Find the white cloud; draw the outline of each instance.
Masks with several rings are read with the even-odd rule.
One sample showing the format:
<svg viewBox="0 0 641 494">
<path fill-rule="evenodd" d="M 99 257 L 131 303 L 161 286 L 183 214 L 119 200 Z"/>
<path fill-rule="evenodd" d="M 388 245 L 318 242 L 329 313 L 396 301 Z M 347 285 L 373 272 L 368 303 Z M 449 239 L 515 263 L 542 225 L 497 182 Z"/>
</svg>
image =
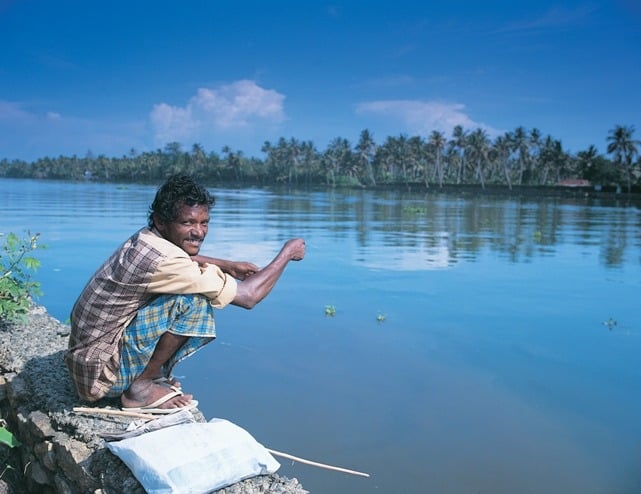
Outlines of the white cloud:
<svg viewBox="0 0 641 494">
<path fill-rule="evenodd" d="M 150 117 L 154 129 L 156 140 L 164 143 L 170 141 L 179 141 L 191 135 L 198 126 L 198 124 L 192 117 L 190 108 L 173 107 L 165 103 L 155 104 Z"/>
<path fill-rule="evenodd" d="M 266 240 L 268 241 L 247 242 L 246 240 L 234 235 L 233 230 L 231 235 L 224 235 L 216 234 L 211 240 L 208 236 L 208 244 L 204 245 L 201 251 L 204 255 L 229 259 L 247 260 L 256 264 L 260 267 L 266 266 L 278 252 L 282 246 L 282 242 Z M 223 229 L 216 229 L 220 233 Z"/>
<path fill-rule="evenodd" d="M 596 6 L 587 4 L 574 9 L 567 9 L 563 7 L 554 7 L 545 12 L 544 14 L 538 17 L 534 17 L 524 21 L 511 23 L 500 30 L 504 32 L 534 30 L 560 28 L 584 22 L 598 12 Z"/>
<path fill-rule="evenodd" d="M 89 149 L 95 154 L 104 154 L 112 156 L 123 154 L 132 148 L 142 149 L 146 148 L 145 138 L 146 128 L 144 122 L 114 122 L 84 118 L 44 109 L 30 103 L 0 100 L 0 158 L 18 159 L 30 161 L 47 156 L 63 155 L 68 156 L 74 155 L 83 156 Z"/>
<path fill-rule="evenodd" d="M 58 121 L 62 119 L 62 115 L 60 113 L 52 111 L 47 111 L 43 113 L 37 112 L 30 109 L 28 104 L 23 102 L 19 102 L 0 100 L 0 121 L 4 120 L 13 122 L 14 124 L 27 125 L 35 125 L 54 121 Z"/>
<path fill-rule="evenodd" d="M 284 119 L 283 103 L 285 96 L 274 90 L 264 89 L 251 80 L 240 80 L 228 85 L 224 85 L 217 88 L 200 88 L 184 107 L 170 105 L 166 103 L 154 105 L 150 118 L 157 142 L 165 143 L 171 141 L 197 140 L 204 132 L 244 129 L 260 123 L 281 123 Z"/>
<path fill-rule="evenodd" d="M 35 120 L 35 116 L 23 109 L 23 105 L 22 103 L 3 100 L 0 100 L 0 120 L 11 121 L 15 123 L 26 123 Z"/>
<path fill-rule="evenodd" d="M 465 113 L 465 105 L 458 103 L 446 103 L 434 101 L 400 100 L 384 100 L 360 103 L 357 107 L 356 113 L 374 115 L 401 121 L 405 125 L 407 132 L 413 135 L 427 136 L 436 130 L 449 135 L 454 127 L 459 125 L 466 130 L 472 130 L 479 128 L 486 130 L 490 136 L 498 135 L 502 132 L 481 123 L 476 122 Z"/>
<path fill-rule="evenodd" d="M 352 262 L 361 263 L 368 268 L 373 269 L 387 271 L 411 271 L 448 269 L 453 267 L 460 262 L 451 254 L 450 249 L 444 240 L 437 245 L 431 246 L 421 246 L 413 248 L 395 246 L 392 248 L 370 249 L 369 252 L 358 252 Z"/>
</svg>

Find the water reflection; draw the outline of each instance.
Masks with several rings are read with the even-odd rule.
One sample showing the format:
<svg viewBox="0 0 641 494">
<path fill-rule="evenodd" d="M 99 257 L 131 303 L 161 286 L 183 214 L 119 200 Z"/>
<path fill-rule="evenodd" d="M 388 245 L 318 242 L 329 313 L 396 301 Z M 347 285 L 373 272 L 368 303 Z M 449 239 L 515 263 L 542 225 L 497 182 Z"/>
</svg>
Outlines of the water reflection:
<svg viewBox="0 0 641 494">
<path fill-rule="evenodd" d="M 301 234 L 353 240 L 359 248 L 356 258 L 368 266 L 390 269 L 431 269 L 452 266 L 461 260 L 474 261 L 484 251 L 494 252 L 510 262 L 526 262 L 534 257 L 554 255 L 556 246 L 568 243 L 587 247 L 601 246 L 599 258 L 605 266 L 616 267 L 627 261 L 638 260 L 641 241 L 638 209 L 595 205 L 593 200 L 485 198 L 461 198 L 432 194 L 385 191 L 377 193 L 366 191 L 292 192 L 286 194 L 252 189 L 240 191 L 217 191 L 219 205 L 214 211 L 215 226 L 229 230 L 242 218 L 244 227 L 254 228 L 257 234 L 278 241 L 290 230 Z M 29 204 L 38 218 L 54 217 L 59 221 L 102 218 L 134 220 L 131 224 L 144 220 L 154 188 L 142 186 L 105 186 L 97 184 L 30 183 L 26 181 L 2 180 L 0 186 L 3 230 L 34 227 L 20 222 L 25 213 L 23 204 Z M 99 225 L 93 224 L 92 234 L 97 234 Z M 393 252 L 382 254 L 386 248 Z"/>
<path fill-rule="evenodd" d="M 396 192 L 337 191 L 310 193 L 293 192 L 283 195 L 262 191 L 249 194 L 231 194 L 220 190 L 219 195 L 225 203 L 225 210 L 216 212 L 226 229 L 240 214 L 253 216 L 259 228 L 281 236 L 284 231 L 296 230 L 302 234 L 353 240 L 359 248 L 356 259 L 368 266 L 389 269 L 438 269 L 453 266 L 462 260 L 475 261 L 482 251 L 493 252 L 510 262 L 528 262 L 535 257 L 553 256 L 558 245 L 602 246 L 601 259 L 606 266 L 616 266 L 639 257 L 639 209 L 597 206 L 586 200 L 486 198 L 455 198 L 433 194 L 412 194 Z"/>
</svg>

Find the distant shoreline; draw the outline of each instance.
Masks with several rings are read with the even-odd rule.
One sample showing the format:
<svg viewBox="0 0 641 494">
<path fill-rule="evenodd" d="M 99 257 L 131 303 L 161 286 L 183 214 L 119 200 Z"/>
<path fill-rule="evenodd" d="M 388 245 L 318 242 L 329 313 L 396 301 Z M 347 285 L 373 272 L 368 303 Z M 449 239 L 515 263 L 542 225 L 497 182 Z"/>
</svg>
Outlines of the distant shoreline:
<svg viewBox="0 0 641 494">
<path fill-rule="evenodd" d="M 617 186 L 604 186 L 597 188 L 592 185 L 587 186 L 537 185 L 514 185 L 511 189 L 505 185 L 486 185 L 484 188 L 477 184 L 444 184 L 441 188 L 436 184 L 432 184 L 428 187 L 421 183 L 399 184 L 378 184 L 374 186 L 329 186 L 280 185 L 267 185 L 245 182 L 221 182 L 207 185 L 218 188 L 262 188 L 270 190 L 310 190 L 315 191 L 338 190 L 391 191 L 414 193 L 459 195 L 464 196 L 490 196 L 535 197 L 542 198 L 546 197 L 588 199 L 601 199 L 628 202 L 641 202 L 641 186 L 633 186 L 630 194 L 623 188 L 617 188 Z"/>
<path fill-rule="evenodd" d="M 611 201 L 630 203 L 641 202 L 641 186 L 632 186 L 631 192 L 627 192 L 627 188 L 614 185 L 601 186 L 597 185 L 582 185 L 578 186 L 558 185 L 513 185 L 511 189 L 506 185 L 487 185 L 483 188 L 478 184 L 430 184 L 426 187 L 424 183 L 404 183 L 382 184 L 362 186 L 354 185 L 339 185 L 269 184 L 265 184 L 254 181 L 223 181 L 212 183 L 205 181 L 206 186 L 214 188 L 257 188 L 276 191 L 283 190 L 317 191 L 340 190 L 385 191 L 393 191 L 413 193 L 438 194 L 469 196 L 490 196 L 575 198 L 580 199 L 601 199 Z M 158 186 L 157 182 L 139 181 L 117 181 L 109 182 L 92 180 L 91 183 L 95 183 L 119 185 L 143 185 Z M 0 177 L 0 179 L 72 182 L 82 183 L 82 181 L 35 178 Z"/>
</svg>

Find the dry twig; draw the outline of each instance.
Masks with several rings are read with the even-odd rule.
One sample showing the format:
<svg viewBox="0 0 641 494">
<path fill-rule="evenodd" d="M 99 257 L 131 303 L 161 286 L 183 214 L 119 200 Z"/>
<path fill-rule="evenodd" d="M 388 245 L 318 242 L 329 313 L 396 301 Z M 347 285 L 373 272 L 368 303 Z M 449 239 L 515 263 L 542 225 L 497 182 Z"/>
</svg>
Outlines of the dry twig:
<svg viewBox="0 0 641 494">
<path fill-rule="evenodd" d="M 342 472 L 347 473 L 354 475 L 366 477 L 370 477 L 369 474 L 357 471 L 325 464 L 301 458 L 285 453 L 280 452 L 266 448 L 271 454 L 293 460 L 305 464 L 318 467 Z"/>
</svg>

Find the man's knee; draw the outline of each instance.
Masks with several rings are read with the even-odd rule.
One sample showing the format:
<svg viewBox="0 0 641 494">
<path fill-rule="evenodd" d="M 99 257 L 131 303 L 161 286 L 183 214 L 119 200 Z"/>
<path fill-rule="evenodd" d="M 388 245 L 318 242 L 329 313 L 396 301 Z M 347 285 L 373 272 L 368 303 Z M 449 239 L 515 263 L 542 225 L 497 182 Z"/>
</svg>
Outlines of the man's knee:
<svg viewBox="0 0 641 494">
<path fill-rule="evenodd" d="M 157 297 L 145 307 L 140 310 L 134 323 L 136 331 L 140 327 L 144 333 L 150 331 L 159 337 L 158 332 L 171 331 L 177 334 L 186 334 L 192 336 L 215 336 L 214 308 L 207 297 L 199 294 L 162 294 Z"/>
<path fill-rule="evenodd" d="M 181 294 L 179 295 L 171 295 L 168 297 L 173 297 L 173 305 L 179 314 L 200 314 L 205 317 L 213 313 L 212 309 L 213 309 L 208 298 L 200 294 Z"/>
</svg>

